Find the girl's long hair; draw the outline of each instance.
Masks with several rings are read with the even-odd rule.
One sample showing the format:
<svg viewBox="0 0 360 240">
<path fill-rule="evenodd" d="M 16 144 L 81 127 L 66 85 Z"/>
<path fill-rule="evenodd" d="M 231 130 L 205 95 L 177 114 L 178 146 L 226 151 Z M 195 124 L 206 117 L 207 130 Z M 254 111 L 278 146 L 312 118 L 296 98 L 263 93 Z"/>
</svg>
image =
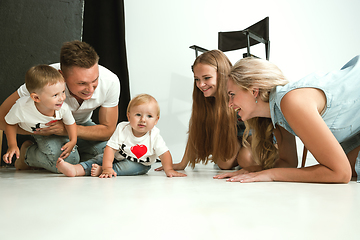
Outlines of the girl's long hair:
<svg viewBox="0 0 360 240">
<path fill-rule="evenodd" d="M 233 66 L 229 75 L 229 79 L 242 88 L 248 90 L 252 87 L 259 88 L 259 97 L 265 102 L 269 102 L 270 92 L 277 86 L 281 86 L 287 84 L 288 82 L 279 68 L 273 64 L 265 60 L 250 57 L 242 59 Z M 278 150 L 275 145 L 274 136 L 274 128 L 271 119 L 269 118 L 256 117 L 248 120 L 245 122 L 246 128 L 243 138 L 245 142 L 251 129 L 252 135 L 251 147 L 254 160 L 265 169 L 272 168 L 278 158 Z"/>
<path fill-rule="evenodd" d="M 198 63 L 209 65 L 216 69 L 217 74 L 216 89 L 216 94 L 212 97 L 204 97 L 204 93 L 199 90 L 194 80 L 193 101 L 192 112 L 189 127 L 186 157 L 193 168 L 195 167 L 195 164 L 201 162 L 207 164 L 210 159 L 216 163 L 218 161 L 225 161 L 232 158 L 237 154 L 238 148 L 236 125 L 236 119 L 234 111 L 228 107 L 227 83 L 228 77 L 231 67 L 231 63 L 224 53 L 218 50 L 213 50 L 204 53 L 196 58 L 193 67 Z"/>
</svg>

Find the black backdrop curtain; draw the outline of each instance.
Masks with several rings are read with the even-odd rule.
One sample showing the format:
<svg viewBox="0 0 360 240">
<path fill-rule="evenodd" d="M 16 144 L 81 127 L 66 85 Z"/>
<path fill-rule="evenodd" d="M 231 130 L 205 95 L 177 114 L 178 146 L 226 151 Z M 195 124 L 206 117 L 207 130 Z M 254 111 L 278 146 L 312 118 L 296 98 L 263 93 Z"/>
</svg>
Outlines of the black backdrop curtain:
<svg viewBox="0 0 360 240">
<path fill-rule="evenodd" d="M 94 0 L 85 0 L 83 27 L 83 36 L 82 41 L 86 42 L 93 46 L 100 57 L 99 64 L 109 69 L 119 77 L 121 86 L 119 106 L 119 122 L 126 120 L 126 111 L 128 103 L 130 99 L 129 80 L 127 61 L 126 53 L 125 36 L 124 0 L 108 0 L 104 1 Z M 98 121 L 98 113 L 96 110 L 93 117 L 94 121 Z"/>
</svg>

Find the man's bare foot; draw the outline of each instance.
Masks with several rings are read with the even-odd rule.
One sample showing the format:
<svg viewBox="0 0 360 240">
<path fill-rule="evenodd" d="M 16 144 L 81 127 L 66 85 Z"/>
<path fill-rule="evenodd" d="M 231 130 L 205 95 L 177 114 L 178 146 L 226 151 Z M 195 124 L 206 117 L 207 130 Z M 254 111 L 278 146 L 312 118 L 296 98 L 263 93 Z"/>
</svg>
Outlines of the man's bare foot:
<svg viewBox="0 0 360 240">
<path fill-rule="evenodd" d="M 66 176 L 69 177 L 73 177 L 77 176 L 77 174 L 76 170 L 75 165 L 73 165 L 64 161 L 62 158 L 58 158 L 56 165 L 57 169 Z"/>
<path fill-rule="evenodd" d="M 16 159 L 14 164 L 17 171 L 18 170 L 26 170 L 33 169 L 32 167 L 28 166 L 25 162 L 25 155 L 28 148 L 30 146 L 34 143 L 29 140 L 26 140 L 22 145 L 20 149 L 20 155 L 18 159 Z"/>
<path fill-rule="evenodd" d="M 91 172 L 91 176 L 96 177 L 100 176 L 100 175 L 102 172 L 102 166 L 100 166 L 97 164 L 92 164 Z"/>
</svg>

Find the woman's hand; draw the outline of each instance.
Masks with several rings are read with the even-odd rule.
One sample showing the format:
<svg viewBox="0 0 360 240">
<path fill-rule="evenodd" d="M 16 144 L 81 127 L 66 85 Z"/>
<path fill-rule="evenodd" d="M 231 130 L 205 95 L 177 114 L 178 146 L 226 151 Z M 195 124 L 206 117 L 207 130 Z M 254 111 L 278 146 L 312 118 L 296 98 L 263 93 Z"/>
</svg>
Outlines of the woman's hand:
<svg viewBox="0 0 360 240">
<path fill-rule="evenodd" d="M 248 173 L 250 172 L 244 169 L 242 169 L 237 171 L 231 172 L 229 172 L 217 175 L 212 178 L 217 179 L 231 178 L 236 176 L 241 175 Z"/>
<path fill-rule="evenodd" d="M 251 172 L 257 172 L 262 170 L 261 166 L 257 165 L 252 165 L 254 166 L 245 167 L 237 171 L 233 172 L 229 172 L 217 175 L 212 178 L 217 179 L 231 178 L 235 177 L 235 176 L 247 174 Z"/>
<path fill-rule="evenodd" d="M 225 181 L 232 182 L 239 182 L 243 183 L 256 182 L 269 182 L 273 181 L 273 179 L 270 173 L 270 171 L 261 171 L 259 172 L 255 172 L 237 175 L 230 178 Z"/>
</svg>

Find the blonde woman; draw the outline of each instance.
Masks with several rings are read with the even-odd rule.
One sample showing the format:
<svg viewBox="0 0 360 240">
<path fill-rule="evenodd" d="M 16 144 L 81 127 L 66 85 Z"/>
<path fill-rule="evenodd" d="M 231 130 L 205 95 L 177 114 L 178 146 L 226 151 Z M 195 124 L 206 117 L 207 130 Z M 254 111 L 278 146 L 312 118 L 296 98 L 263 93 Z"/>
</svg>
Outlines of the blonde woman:
<svg viewBox="0 0 360 240">
<path fill-rule="evenodd" d="M 340 70 L 331 72 L 327 74 L 312 74 L 296 82 L 288 83 L 280 70 L 276 66 L 265 60 L 250 58 L 240 60 L 231 70 L 228 85 L 229 105 L 236 110 L 243 120 L 247 122 L 247 129 L 254 129 L 251 146 L 254 159 L 259 163 L 263 170 L 249 173 L 243 172 L 235 172 L 216 176 L 216 178 L 223 178 L 230 177 L 228 181 L 250 182 L 265 181 L 309 182 L 326 183 L 347 183 L 356 176 L 360 165 L 358 154 L 360 150 L 360 96 L 358 86 L 358 82 L 360 78 L 360 68 L 359 55 L 350 61 Z M 313 155 L 319 164 L 303 168 L 297 168 L 298 163 L 295 136 L 299 137 L 307 148 Z"/>
<path fill-rule="evenodd" d="M 193 169 L 197 163 L 202 163 L 206 164 L 210 161 L 214 162 L 222 169 L 230 169 L 238 165 L 242 167 L 247 167 L 254 164 L 249 149 L 241 145 L 241 141 L 238 141 L 238 135 L 241 140 L 242 135 L 241 127 L 245 128 L 242 121 L 238 121 L 238 131 L 237 128 L 237 119 L 236 115 L 232 109 L 228 107 L 228 100 L 226 84 L 231 67 L 231 63 L 223 52 L 217 50 L 213 50 L 204 53 L 197 57 L 192 67 L 194 75 L 193 105 L 192 113 L 189 125 L 188 140 L 185 152 L 181 162 L 173 165 L 175 170 L 184 170 L 189 163 Z M 156 170 L 162 170 L 161 167 Z"/>
</svg>

